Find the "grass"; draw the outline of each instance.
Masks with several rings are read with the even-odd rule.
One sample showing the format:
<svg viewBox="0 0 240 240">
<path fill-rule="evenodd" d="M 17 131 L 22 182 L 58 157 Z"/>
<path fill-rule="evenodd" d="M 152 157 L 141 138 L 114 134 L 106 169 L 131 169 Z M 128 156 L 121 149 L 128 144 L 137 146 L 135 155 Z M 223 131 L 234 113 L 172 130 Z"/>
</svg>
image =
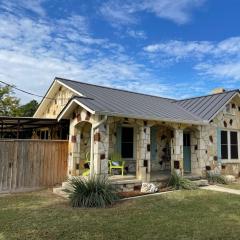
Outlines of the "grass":
<svg viewBox="0 0 240 240">
<path fill-rule="evenodd" d="M 102 209 L 81 209 L 71 208 L 66 200 L 56 196 L 48 191 L 42 191 L 33 193 L 19 194 L 4 197 L 0 197 L 0 240 L 23 239 L 48 239 L 52 240 L 59 239 L 99 239 L 162 239 L 176 239 L 180 240 L 187 239 L 202 239 L 206 240 L 211 239 L 239 239 L 240 233 L 240 196 L 201 190 L 192 191 L 179 191 L 157 196 L 150 196 L 134 200 L 124 201 L 110 208 Z"/>
<path fill-rule="evenodd" d="M 240 190 L 240 182 L 236 183 L 232 183 L 225 185 L 219 185 L 219 186 L 232 189 Z"/>
</svg>

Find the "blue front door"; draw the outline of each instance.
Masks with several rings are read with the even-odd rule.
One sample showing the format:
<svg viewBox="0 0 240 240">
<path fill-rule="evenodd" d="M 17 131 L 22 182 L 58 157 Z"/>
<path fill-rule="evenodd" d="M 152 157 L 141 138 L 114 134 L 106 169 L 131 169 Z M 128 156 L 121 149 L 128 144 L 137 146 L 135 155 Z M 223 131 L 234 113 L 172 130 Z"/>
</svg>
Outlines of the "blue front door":
<svg viewBox="0 0 240 240">
<path fill-rule="evenodd" d="M 188 173 L 191 172 L 191 140 L 190 133 L 184 133 L 183 136 L 183 162 L 184 172 Z"/>
</svg>

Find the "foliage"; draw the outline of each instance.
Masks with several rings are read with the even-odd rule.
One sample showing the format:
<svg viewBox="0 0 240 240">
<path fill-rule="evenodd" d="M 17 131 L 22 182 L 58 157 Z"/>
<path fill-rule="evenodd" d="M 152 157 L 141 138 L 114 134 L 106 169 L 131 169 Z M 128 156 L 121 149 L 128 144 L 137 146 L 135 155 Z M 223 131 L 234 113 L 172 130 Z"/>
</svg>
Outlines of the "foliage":
<svg viewBox="0 0 240 240">
<path fill-rule="evenodd" d="M 20 101 L 21 100 L 12 95 L 15 94 L 10 86 L 6 86 L 2 87 L 0 85 L 0 115 L 3 116 L 18 116 L 20 113 L 19 105 Z"/>
<path fill-rule="evenodd" d="M 227 184 L 227 182 L 225 178 L 224 177 L 224 176 L 217 174 L 211 174 L 207 173 L 207 178 L 209 182 L 209 183 L 213 184 L 217 183 L 222 184 Z"/>
<path fill-rule="evenodd" d="M 69 196 L 72 207 L 90 207 L 103 208 L 113 204 L 118 198 L 118 196 L 114 188 L 111 184 L 106 177 L 100 176 L 95 176 L 87 179 L 83 178 L 74 178 L 70 180 L 70 185 L 73 189 L 72 191 L 66 190 L 64 191 L 69 192 Z"/>
<path fill-rule="evenodd" d="M 175 170 L 171 175 L 168 185 L 169 186 L 175 189 L 181 189 L 192 190 L 197 189 L 197 185 L 191 181 L 185 178 L 184 178 L 178 174 L 177 174 Z"/>
<path fill-rule="evenodd" d="M 20 109 L 20 116 L 25 117 L 32 117 L 37 109 L 38 107 L 38 102 L 35 100 L 33 100 L 31 101 L 26 104 L 21 106 Z"/>
<path fill-rule="evenodd" d="M 33 100 L 28 103 L 24 105 L 20 106 L 20 99 L 14 96 L 14 92 L 11 86 L 0 86 L 0 116 L 9 116 L 14 117 L 18 116 L 19 117 L 32 117 L 35 112 L 38 106 L 38 102 L 35 100 Z"/>
</svg>

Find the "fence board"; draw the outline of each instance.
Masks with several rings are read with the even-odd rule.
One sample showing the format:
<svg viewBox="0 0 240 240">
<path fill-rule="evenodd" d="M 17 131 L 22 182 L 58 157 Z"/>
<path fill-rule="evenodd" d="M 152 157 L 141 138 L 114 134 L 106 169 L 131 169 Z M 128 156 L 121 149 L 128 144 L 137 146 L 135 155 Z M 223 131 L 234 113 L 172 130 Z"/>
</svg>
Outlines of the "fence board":
<svg viewBox="0 0 240 240">
<path fill-rule="evenodd" d="M 50 187 L 61 183 L 66 179 L 67 169 L 68 147 L 68 141 L 39 140 L 0 140 L 0 193 L 8 191 L 12 192 L 26 188 Z"/>
</svg>

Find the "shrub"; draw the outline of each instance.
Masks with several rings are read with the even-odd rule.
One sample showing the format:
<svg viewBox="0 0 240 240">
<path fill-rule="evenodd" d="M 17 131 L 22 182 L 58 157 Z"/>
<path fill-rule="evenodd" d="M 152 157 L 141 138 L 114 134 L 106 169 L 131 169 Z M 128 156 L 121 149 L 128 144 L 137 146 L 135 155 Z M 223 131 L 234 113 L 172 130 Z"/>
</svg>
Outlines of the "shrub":
<svg viewBox="0 0 240 240">
<path fill-rule="evenodd" d="M 117 200 L 118 198 L 117 192 L 111 184 L 106 177 L 100 176 L 95 176 L 90 178 L 87 178 L 87 179 L 79 177 L 78 178 L 74 178 L 70 180 L 70 185 L 72 188 L 72 190 L 64 190 L 68 192 L 69 192 L 69 197 L 72 207 L 97 208 L 103 208 L 113 204 L 113 202 Z"/>
<path fill-rule="evenodd" d="M 197 185 L 191 181 L 185 178 L 184 178 L 178 174 L 174 171 L 171 175 L 168 185 L 169 186 L 173 188 L 179 190 L 177 189 L 181 189 L 192 190 L 197 189 Z"/>
<path fill-rule="evenodd" d="M 217 174 L 213 174 L 207 173 L 207 178 L 209 182 L 210 183 L 214 184 L 216 183 L 223 184 L 227 184 L 227 182 L 225 178 L 224 177 L 224 176 L 218 174 L 217 176 Z"/>
</svg>

